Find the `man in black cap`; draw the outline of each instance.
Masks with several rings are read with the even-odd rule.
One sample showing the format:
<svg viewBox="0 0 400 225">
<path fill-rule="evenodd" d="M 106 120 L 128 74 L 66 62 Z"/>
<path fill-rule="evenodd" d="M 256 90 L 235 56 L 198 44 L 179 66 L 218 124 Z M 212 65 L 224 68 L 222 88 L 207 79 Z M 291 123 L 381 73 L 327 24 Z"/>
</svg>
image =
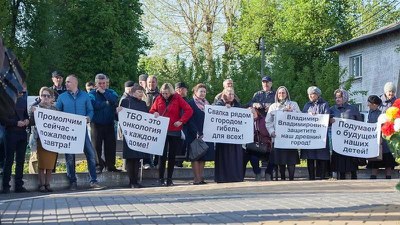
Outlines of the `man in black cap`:
<svg viewBox="0 0 400 225">
<path fill-rule="evenodd" d="M 63 78 L 61 73 L 57 71 L 53 71 L 52 74 L 52 78 L 53 86 L 51 87 L 54 91 L 55 95 L 54 94 L 55 100 L 56 101 L 58 97 L 58 96 L 66 91 L 66 88 L 64 84 L 63 86 Z"/>
<path fill-rule="evenodd" d="M 185 158 L 188 145 L 188 144 L 185 139 L 181 148 L 181 149 L 178 150 L 176 154 L 176 161 L 175 166 L 178 167 L 183 167 L 183 162 Z M 186 102 L 189 102 L 189 99 L 187 97 L 188 88 L 185 82 L 179 82 L 175 84 L 175 92 L 181 96 Z M 184 124 L 183 127 L 182 131 L 186 137 L 188 129 L 188 128 L 186 124 Z"/>
<path fill-rule="evenodd" d="M 251 107 L 255 109 L 259 112 L 261 116 L 265 118 L 267 114 L 269 108 L 271 104 L 275 103 L 275 91 L 272 90 L 272 79 L 268 76 L 266 76 L 261 79 L 262 85 L 262 90 L 259 91 L 254 94 L 252 99 L 251 100 L 247 105 L 247 107 Z M 272 180 L 272 175 L 274 167 L 273 163 L 269 160 L 268 159 L 267 169 L 266 167 L 265 174 L 265 179 L 268 180 Z M 256 174 L 256 178 L 259 180 L 261 178 L 259 174 Z M 252 162 L 252 166 L 254 164 L 256 167 L 258 163 L 258 159 L 257 162 Z M 263 161 L 263 165 L 265 165 L 267 161 Z"/>
<path fill-rule="evenodd" d="M 266 117 L 267 111 L 268 113 L 269 106 L 275 102 L 275 91 L 272 90 L 272 79 L 268 76 L 266 76 L 262 78 L 262 90 L 259 91 L 254 94 L 252 99 L 251 100 L 248 104 L 249 107 L 252 107 L 256 109 L 260 112 L 262 116 Z"/>
<path fill-rule="evenodd" d="M 129 94 L 131 90 L 135 83 L 134 82 L 129 80 L 130 81 L 126 81 L 124 84 L 124 92 L 120 99 L 119 104 L 120 105 L 122 100 L 126 98 L 128 95 L 129 97 Z"/>
</svg>

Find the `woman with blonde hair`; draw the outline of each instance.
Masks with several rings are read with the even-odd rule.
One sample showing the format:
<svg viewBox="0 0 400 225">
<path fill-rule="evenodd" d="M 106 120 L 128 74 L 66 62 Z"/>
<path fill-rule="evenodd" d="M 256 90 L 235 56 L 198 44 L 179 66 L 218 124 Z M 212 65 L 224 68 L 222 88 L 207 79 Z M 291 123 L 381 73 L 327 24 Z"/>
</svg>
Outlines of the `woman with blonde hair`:
<svg viewBox="0 0 400 225">
<path fill-rule="evenodd" d="M 56 152 L 46 150 L 42 146 L 38 135 L 36 139 L 37 141 L 37 149 L 38 169 L 38 173 L 39 185 L 38 190 L 41 192 L 50 192 L 54 191 L 50 188 L 50 183 L 52 172 L 55 166 L 57 156 Z M 29 116 L 32 126 L 35 126 L 34 113 L 36 107 L 54 110 L 56 110 L 54 103 L 54 92 L 51 88 L 45 87 L 41 87 L 39 94 L 40 102 L 36 105 L 32 105 L 30 111 Z M 34 136 L 34 132 L 38 133 L 36 126 L 32 130 Z"/>
<path fill-rule="evenodd" d="M 181 137 L 181 133 L 183 125 L 187 123 L 191 117 L 193 113 L 192 109 L 189 105 L 179 94 L 175 93 L 174 88 L 171 83 L 164 83 L 160 89 L 160 95 L 157 96 L 149 112 L 155 115 L 156 117 L 161 116 L 167 117 L 170 119 L 168 129 L 163 155 L 161 157 L 159 167 L 159 182 L 160 186 L 173 186 L 174 184 L 172 180 L 173 171 L 174 171 L 176 151 L 181 147 L 183 143 Z M 167 182 L 165 184 L 164 176 L 167 157 L 168 156 Z"/>
</svg>

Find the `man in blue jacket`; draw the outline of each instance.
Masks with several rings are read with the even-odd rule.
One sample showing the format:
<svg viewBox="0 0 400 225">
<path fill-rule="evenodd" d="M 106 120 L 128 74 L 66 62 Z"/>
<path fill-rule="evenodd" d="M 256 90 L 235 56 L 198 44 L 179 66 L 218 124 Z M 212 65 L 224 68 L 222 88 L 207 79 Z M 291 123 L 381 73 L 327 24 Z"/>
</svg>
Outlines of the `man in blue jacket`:
<svg viewBox="0 0 400 225">
<path fill-rule="evenodd" d="M 103 74 L 97 74 L 95 78 L 96 89 L 91 91 L 89 94 L 93 106 L 94 112 L 93 118 L 91 122 L 91 136 L 93 145 L 96 151 L 98 160 L 97 171 L 100 174 L 105 166 L 109 172 L 121 172 L 115 167 L 116 157 L 116 136 L 114 132 L 114 125 L 115 113 L 118 102 L 118 94 L 113 90 L 107 88 L 107 76 Z M 104 145 L 104 150 L 105 162 L 102 158 L 103 143 Z"/>
<path fill-rule="evenodd" d="M 58 98 L 56 105 L 57 109 L 64 112 L 69 113 L 86 116 L 89 123 L 93 116 L 93 107 L 89 95 L 84 91 L 78 89 L 78 78 L 74 75 L 69 75 L 66 79 L 66 87 L 67 91 L 61 94 Z M 86 133 L 84 148 L 84 153 L 86 156 L 90 178 L 90 187 L 94 189 L 99 189 L 104 188 L 99 185 L 97 181 L 96 166 L 95 153 L 87 132 Z M 77 190 L 77 180 L 75 168 L 75 154 L 65 154 L 66 165 L 67 171 L 67 175 L 70 181 L 70 190 Z"/>
</svg>

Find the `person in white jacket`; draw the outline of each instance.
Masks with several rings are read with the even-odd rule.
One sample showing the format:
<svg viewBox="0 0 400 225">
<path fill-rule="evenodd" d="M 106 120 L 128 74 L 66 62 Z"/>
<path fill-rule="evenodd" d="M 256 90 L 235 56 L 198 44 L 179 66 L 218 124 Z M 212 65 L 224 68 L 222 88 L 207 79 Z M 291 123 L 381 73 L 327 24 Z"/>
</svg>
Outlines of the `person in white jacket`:
<svg viewBox="0 0 400 225">
<path fill-rule="evenodd" d="M 301 112 L 300 108 L 296 102 L 290 100 L 290 96 L 288 91 L 286 87 L 281 86 L 276 90 L 275 101 L 269 108 L 266 119 L 266 127 L 272 138 L 272 142 L 274 143 L 275 133 L 276 127 L 275 121 L 276 113 L 279 111 L 297 112 Z M 298 151 L 297 149 L 278 149 L 274 147 L 273 148 L 271 159 L 274 163 L 274 164 L 279 166 L 281 181 L 286 179 L 285 173 L 287 165 L 289 175 L 289 180 L 294 180 L 295 165 L 300 163 Z"/>
</svg>

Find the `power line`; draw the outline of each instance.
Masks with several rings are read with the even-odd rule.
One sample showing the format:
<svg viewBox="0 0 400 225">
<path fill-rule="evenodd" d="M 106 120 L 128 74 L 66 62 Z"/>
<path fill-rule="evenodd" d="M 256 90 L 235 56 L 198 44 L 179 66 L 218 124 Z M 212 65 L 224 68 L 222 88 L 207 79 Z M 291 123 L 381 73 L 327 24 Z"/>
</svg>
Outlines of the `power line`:
<svg viewBox="0 0 400 225">
<path fill-rule="evenodd" d="M 399 0 L 394 0 L 391 2 L 382 9 L 376 12 L 372 15 L 366 19 L 364 20 L 360 23 L 350 28 L 352 30 L 357 27 L 361 27 L 363 26 L 361 25 L 372 19 L 376 16 L 381 12 L 391 7 L 393 3 L 394 3 Z M 394 9 L 399 3 L 399 2 L 393 7 Z M 368 26 L 370 24 L 369 22 Z M 389 11 L 391 10 L 390 8 Z M 358 28 L 360 29 L 362 28 Z"/>
<path fill-rule="evenodd" d="M 385 13 L 380 16 L 382 17 L 384 16 L 392 10 L 396 8 L 398 4 L 399 6 L 400 2 L 400 1 L 393 6 L 384 12 Z M 374 22 L 376 21 L 373 20 L 371 21 L 367 24 L 363 26 L 360 26 L 358 30 L 356 30 L 356 34 L 357 33 L 366 27 L 367 27 L 373 23 Z M 380 11 L 378 12 L 380 12 L 384 11 L 382 10 Z"/>
</svg>

